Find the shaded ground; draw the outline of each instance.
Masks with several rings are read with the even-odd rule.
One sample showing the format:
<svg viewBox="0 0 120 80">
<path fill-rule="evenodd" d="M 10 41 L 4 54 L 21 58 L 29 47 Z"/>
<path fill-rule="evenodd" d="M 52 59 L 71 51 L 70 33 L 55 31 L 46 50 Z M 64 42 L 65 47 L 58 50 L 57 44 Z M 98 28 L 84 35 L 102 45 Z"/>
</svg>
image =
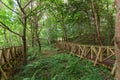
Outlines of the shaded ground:
<svg viewBox="0 0 120 80">
<path fill-rule="evenodd" d="M 43 53 L 43 57 L 49 57 L 56 54 L 58 52 L 56 51 L 47 50 L 43 51 L 42 55 Z"/>
<path fill-rule="evenodd" d="M 94 67 L 92 62 L 85 60 L 83 60 L 77 57 L 70 54 L 64 53 L 60 53 L 55 50 L 56 49 L 44 49 L 42 53 L 37 57 L 39 57 L 38 59 L 31 62 L 26 66 L 21 69 L 21 72 L 20 72 L 9 80 L 114 80 L 112 76 L 110 76 L 110 71 L 103 67 L 97 66 L 98 67 Z"/>
</svg>

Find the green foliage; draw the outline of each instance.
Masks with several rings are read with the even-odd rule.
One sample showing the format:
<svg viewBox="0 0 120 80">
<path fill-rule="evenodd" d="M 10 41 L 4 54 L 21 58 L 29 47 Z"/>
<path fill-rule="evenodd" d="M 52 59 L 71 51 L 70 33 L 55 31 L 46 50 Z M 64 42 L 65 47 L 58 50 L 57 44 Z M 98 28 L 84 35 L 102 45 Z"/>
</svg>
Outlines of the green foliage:
<svg viewBox="0 0 120 80">
<path fill-rule="evenodd" d="M 68 38 L 72 38 L 80 36 L 80 40 L 81 39 L 79 42 L 83 44 L 86 43 L 94 44 L 98 44 L 97 41 L 96 29 L 95 29 L 93 17 L 93 13 L 91 9 L 91 4 L 90 0 L 68 0 L 68 3 L 64 3 L 64 1 L 62 0 L 34 0 L 36 5 L 36 3 L 39 3 L 40 5 L 36 7 L 37 6 L 33 5 L 33 9 L 36 11 L 30 15 L 32 16 L 30 17 L 34 17 L 39 15 L 39 21 L 38 19 L 40 38 L 50 39 L 52 41 L 56 40 L 58 38 L 62 38 L 64 35 L 64 28 L 66 28 L 66 31 Z M 98 0 L 93 2 L 95 3 L 95 8 L 98 15 L 100 26 L 101 37 L 102 39 L 103 45 L 111 45 L 114 34 L 115 16 L 115 10 L 112 5 L 113 4 L 113 0 L 106 0 L 98 1 Z M 3 5 L 0 11 L 0 21 L 1 21 L 7 25 L 8 25 L 10 29 L 17 33 L 22 34 L 23 31 L 21 30 L 23 29 L 22 24 L 20 18 L 22 17 L 13 12 Z M 18 42 L 19 38 L 7 31 L 6 32 L 6 36 L 8 40 L 8 44 L 7 45 L 4 39 L 3 41 L 4 35 L 1 28 L 0 34 L 0 38 L 2 38 L 0 41 L 1 45 L 5 46 L 18 45 L 22 42 L 21 40 L 19 41 Z M 9 7 L 19 13 L 19 11 L 18 4 L 13 0 L 3 0 L 4 3 Z M 27 24 L 27 43 L 30 44 L 31 44 L 32 37 L 31 28 L 31 23 L 28 19 Z M 23 7 L 24 6 L 25 6 L 29 0 L 20 0 Z M 27 13 L 31 12 L 30 7 L 26 7 L 25 9 Z M 37 11 L 40 13 L 36 14 L 35 12 Z M 11 41 L 15 41 L 13 42 L 11 44 Z M 34 22 L 33 20 L 32 23 Z"/>
<path fill-rule="evenodd" d="M 33 37 L 35 38 L 34 34 L 32 33 L 35 33 L 35 30 L 32 31 L 32 27 L 35 28 L 36 26 L 31 26 L 31 23 L 33 23 L 35 19 L 39 18 L 38 19 L 37 23 L 39 28 L 38 32 L 42 46 L 42 50 L 46 50 L 50 51 L 51 50 L 55 50 L 54 48 L 50 48 L 50 46 L 55 46 L 53 45 L 48 45 L 48 41 L 53 42 L 58 38 L 62 38 L 64 36 L 64 32 L 67 34 L 68 38 L 72 38 L 71 41 L 72 41 L 83 44 L 97 44 L 97 39 L 96 30 L 94 25 L 93 14 L 91 7 L 91 3 L 90 0 L 68 0 L 68 3 L 64 3 L 63 0 L 32 0 L 35 1 L 33 8 L 30 9 L 30 5 L 25 8 L 26 13 L 30 13 L 32 9 L 36 9 L 35 10 L 30 16 L 27 17 L 30 17 L 35 18 L 31 21 L 27 20 L 27 29 L 26 34 L 27 44 L 31 45 Z M 102 67 L 99 67 L 95 68 L 91 62 L 85 60 L 81 60 L 78 58 L 74 56 L 66 54 L 57 54 L 55 55 L 44 59 L 42 53 L 39 52 L 39 48 L 35 45 L 34 47 L 30 47 L 28 51 L 28 60 L 31 61 L 37 58 L 39 60 L 30 64 L 29 64 L 23 69 L 24 70 L 12 79 L 17 80 L 103 80 L 107 78 L 110 79 L 108 80 L 113 80 L 113 78 L 109 76 L 107 77 L 105 76 L 110 72 Z M 115 15 L 115 10 L 112 8 L 113 0 L 94 0 L 95 6 L 96 11 L 98 15 L 97 16 L 99 20 L 100 26 L 101 37 L 102 39 L 103 45 L 110 45 L 114 35 Z M 18 15 L 14 12 L 7 8 L 6 6 L 2 5 L 2 7 L 0 11 L 0 21 L 1 21 L 7 25 L 10 29 L 11 30 L 18 33 L 22 35 L 23 29 L 23 25 L 21 22 L 23 16 L 20 16 L 23 14 Z M 7 31 L 10 31 L 5 28 L 3 30 L 3 25 L 0 24 L 0 38 L 1 38 L 0 42 L 1 46 L 13 46 L 22 45 L 22 39 L 21 39 L 14 34 L 13 34 Z M 2 0 L 5 4 L 13 10 L 19 13 L 20 11 L 18 7 L 18 4 L 14 1 L 16 0 Z M 19 0 L 22 5 L 23 8 L 29 0 Z M 4 31 L 5 29 L 6 34 L 5 36 Z M 40 4 L 36 7 L 37 3 Z M 6 35 L 6 40 L 5 38 Z M 8 44 L 7 42 L 8 39 Z"/>
<path fill-rule="evenodd" d="M 63 53 L 64 54 L 60 53 L 62 54 L 57 54 L 53 56 L 45 58 L 40 59 L 40 60 L 27 65 L 28 66 L 25 66 L 24 70 L 18 75 L 17 75 L 12 79 L 11 80 L 17 79 L 18 80 L 105 80 L 103 79 L 115 80 L 110 76 L 109 72 L 110 74 L 109 70 L 106 69 L 102 67 L 95 67 L 94 68 L 93 63 L 92 63 L 86 60 L 83 60 L 79 58 L 72 55 Z"/>
<path fill-rule="evenodd" d="M 28 56 L 28 60 L 32 60 L 36 58 L 40 53 L 39 48 L 38 46 L 33 46 L 35 47 L 30 47 L 28 50 L 28 54 L 29 52 Z"/>
</svg>

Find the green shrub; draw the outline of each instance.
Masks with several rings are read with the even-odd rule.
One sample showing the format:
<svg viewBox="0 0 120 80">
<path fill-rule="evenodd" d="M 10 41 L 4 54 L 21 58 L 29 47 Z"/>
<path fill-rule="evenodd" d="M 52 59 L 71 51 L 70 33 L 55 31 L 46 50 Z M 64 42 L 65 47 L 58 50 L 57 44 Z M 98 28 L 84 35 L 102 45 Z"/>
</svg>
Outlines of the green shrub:
<svg viewBox="0 0 120 80">
<path fill-rule="evenodd" d="M 40 59 L 40 60 L 27 65 L 28 66 L 25 66 L 24 70 L 18 75 L 16 75 L 18 79 L 16 80 L 103 80 L 105 79 L 114 80 L 113 77 L 111 77 L 109 73 L 111 72 L 103 67 L 94 67 L 92 62 L 91 62 L 87 60 L 83 60 L 77 57 L 73 56 L 72 55 L 63 53 L 64 54 L 57 54 L 53 56 L 45 58 Z M 107 76 L 107 77 L 105 76 L 106 74 Z M 12 79 L 15 80 L 17 79 Z"/>
</svg>

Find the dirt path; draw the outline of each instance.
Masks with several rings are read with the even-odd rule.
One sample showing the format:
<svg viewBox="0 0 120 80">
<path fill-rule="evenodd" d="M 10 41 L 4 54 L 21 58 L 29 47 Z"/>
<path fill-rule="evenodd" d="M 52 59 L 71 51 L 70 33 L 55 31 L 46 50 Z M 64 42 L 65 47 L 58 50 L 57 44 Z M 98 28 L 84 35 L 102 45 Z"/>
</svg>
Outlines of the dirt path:
<svg viewBox="0 0 120 80">
<path fill-rule="evenodd" d="M 49 57 L 53 55 L 57 54 L 57 51 L 53 50 L 46 50 L 42 52 L 42 56 L 45 57 Z"/>
</svg>

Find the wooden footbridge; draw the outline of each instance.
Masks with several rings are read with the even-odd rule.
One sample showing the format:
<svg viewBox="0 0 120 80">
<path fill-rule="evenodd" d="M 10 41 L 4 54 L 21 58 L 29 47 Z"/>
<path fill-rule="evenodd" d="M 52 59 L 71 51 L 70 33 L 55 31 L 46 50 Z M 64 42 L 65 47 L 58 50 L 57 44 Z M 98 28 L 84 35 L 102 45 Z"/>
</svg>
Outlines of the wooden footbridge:
<svg viewBox="0 0 120 80">
<path fill-rule="evenodd" d="M 94 65 L 95 67 L 98 63 L 99 64 L 108 68 L 113 71 L 110 73 L 114 74 L 115 68 L 115 64 L 114 66 L 115 62 L 115 51 L 114 47 L 110 46 L 100 46 L 86 45 L 82 45 L 74 43 L 62 41 L 58 41 L 56 42 L 56 46 L 58 49 L 65 50 L 71 52 L 77 56 L 81 58 L 84 58 L 92 61 L 93 63 L 94 61 Z"/>
<path fill-rule="evenodd" d="M 15 70 L 16 66 L 20 65 L 22 63 L 23 57 L 23 51 L 22 53 L 23 49 L 21 46 L 19 46 L 17 47 L 4 48 L 0 49 L 0 80 L 7 80 L 13 70 Z"/>
</svg>

